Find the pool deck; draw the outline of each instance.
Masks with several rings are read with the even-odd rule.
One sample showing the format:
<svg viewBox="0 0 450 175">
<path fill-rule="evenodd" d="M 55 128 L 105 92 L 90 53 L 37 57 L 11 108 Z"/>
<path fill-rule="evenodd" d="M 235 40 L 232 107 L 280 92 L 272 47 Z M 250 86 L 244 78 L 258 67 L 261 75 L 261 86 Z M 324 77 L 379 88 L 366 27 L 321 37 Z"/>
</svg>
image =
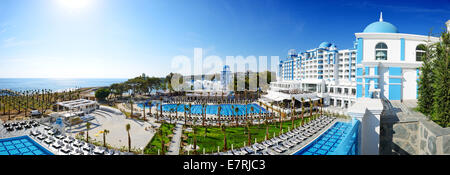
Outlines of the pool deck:
<svg viewBox="0 0 450 175">
<path fill-rule="evenodd" d="M 337 119 L 327 125 L 325 128 L 315 134 L 299 144 L 294 146 L 293 148 L 286 151 L 280 154 L 283 155 L 292 155 L 299 151 L 308 145 L 315 140 L 329 129 L 337 122 L 347 122 L 349 121 L 341 118 L 335 118 Z"/>
<path fill-rule="evenodd" d="M 5 128 L 2 127 L 4 126 L 0 126 L 0 139 L 16 137 L 25 136 L 27 136 L 32 140 L 41 146 L 48 151 L 55 155 L 57 155 L 61 153 L 56 150 L 51 148 L 49 145 L 45 144 L 42 142 L 29 135 L 30 132 L 33 131 L 39 131 L 42 133 L 46 133 L 45 129 L 43 128 L 47 125 L 42 125 L 42 124 L 37 127 L 30 129 L 24 129 L 17 131 L 7 132 Z"/>
</svg>

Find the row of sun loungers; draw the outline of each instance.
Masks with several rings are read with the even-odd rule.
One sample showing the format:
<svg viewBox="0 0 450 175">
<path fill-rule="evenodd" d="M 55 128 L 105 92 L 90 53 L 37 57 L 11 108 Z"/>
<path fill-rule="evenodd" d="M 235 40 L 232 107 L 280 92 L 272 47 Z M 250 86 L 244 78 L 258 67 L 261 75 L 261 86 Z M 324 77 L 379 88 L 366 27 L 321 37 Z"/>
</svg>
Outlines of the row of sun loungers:
<svg viewBox="0 0 450 175">
<path fill-rule="evenodd" d="M 314 120 L 303 126 L 298 127 L 286 133 L 272 139 L 264 141 L 260 143 L 256 143 L 250 146 L 245 147 L 224 152 L 215 153 L 212 155 L 249 155 L 247 154 L 254 155 L 273 155 L 282 153 L 294 147 L 315 134 L 336 119 L 335 117 L 329 117 L 323 116 L 315 120 Z"/>
<path fill-rule="evenodd" d="M 2 124 L 4 128 L 8 131 L 12 131 L 17 130 L 27 129 L 39 126 L 39 123 L 34 120 L 29 120 L 31 121 L 22 121 L 18 122 L 4 123 Z"/>
<path fill-rule="evenodd" d="M 102 147 L 96 146 L 92 144 L 81 141 L 74 138 L 63 135 L 56 132 L 50 132 L 55 130 L 47 125 L 44 129 L 44 132 L 47 131 L 47 133 L 43 133 L 39 131 L 34 130 L 30 131 L 29 135 L 35 138 L 42 143 L 50 148 L 51 148 L 52 152 L 56 152 L 62 155 L 120 155 L 127 154 L 116 150 L 110 150 L 106 148 Z"/>
</svg>

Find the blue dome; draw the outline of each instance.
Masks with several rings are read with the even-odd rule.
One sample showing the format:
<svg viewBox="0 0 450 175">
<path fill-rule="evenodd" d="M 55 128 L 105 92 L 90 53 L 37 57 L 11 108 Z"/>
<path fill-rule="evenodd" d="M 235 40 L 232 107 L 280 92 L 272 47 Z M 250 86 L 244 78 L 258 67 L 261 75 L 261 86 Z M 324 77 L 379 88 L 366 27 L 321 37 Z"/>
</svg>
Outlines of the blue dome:
<svg viewBox="0 0 450 175">
<path fill-rule="evenodd" d="M 319 48 L 324 48 L 329 47 L 332 45 L 328 42 L 322 42 L 319 46 Z"/>
<path fill-rule="evenodd" d="M 364 29 L 363 33 L 398 33 L 398 29 L 392 24 L 387 22 L 382 21 L 378 21 L 370 24 Z"/>
</svg>

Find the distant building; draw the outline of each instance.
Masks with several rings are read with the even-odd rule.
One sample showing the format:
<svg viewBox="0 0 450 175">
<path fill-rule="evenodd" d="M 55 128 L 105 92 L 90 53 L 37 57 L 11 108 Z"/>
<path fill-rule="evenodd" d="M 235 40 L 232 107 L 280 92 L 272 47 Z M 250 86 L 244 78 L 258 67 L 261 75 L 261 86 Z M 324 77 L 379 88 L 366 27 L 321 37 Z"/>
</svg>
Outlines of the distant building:
<svg viewBox="0 0 450 175">
<path fill-rule="evenodd" d="M 232 77 L 231 79 L 232 73 L 231 75 L 230 67 L 227 65 L 226 64 L 223 68 L 223 70 L 221 72 L 221 77 L 220 81 L 221 79 L 222 88 L 223 90 L 227 90 L 230 83 L 232 82 Z"/>
</svg>

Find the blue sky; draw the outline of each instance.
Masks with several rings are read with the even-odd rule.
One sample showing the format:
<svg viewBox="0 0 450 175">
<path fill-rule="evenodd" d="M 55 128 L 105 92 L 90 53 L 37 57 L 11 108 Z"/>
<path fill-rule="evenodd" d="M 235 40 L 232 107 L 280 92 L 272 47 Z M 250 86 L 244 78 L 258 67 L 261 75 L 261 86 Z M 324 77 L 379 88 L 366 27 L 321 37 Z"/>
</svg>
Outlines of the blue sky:
<svg viewBox="0 0 450 175">
<path fill-rule="evenodd" d="M 426 34 L 432 29 L 436 32 L 443 30 L 445 21 L 450 19 L 450 3 L 446 1 L 349 1 L 345 0 L 323 1 L 251 0 L 128 0 L 83 0 L 87 4 L 72 4 L 65 2 L 74 0 L 0 0 L 0 78 L 21 78 L 130 78 L 145 73 L 151 76 L 164 76 L 175 70 L 171 67 L 172 57 L 182 55 L 192 58 L 194 48 L 203 48 L 204 56 L 215 55 L 222 57 L 229 56 L 273 56 L 286 57 L 288 49 L 305 50 L 315 48 L 323 41 L 333 42 L 341 49 L 353 47 L 354 33 L 361 32 L 369 24 L 378 20 L 380 11 L 383 11 L 383 20 L 395 24 L 401 33 Z"/>
</svg>

